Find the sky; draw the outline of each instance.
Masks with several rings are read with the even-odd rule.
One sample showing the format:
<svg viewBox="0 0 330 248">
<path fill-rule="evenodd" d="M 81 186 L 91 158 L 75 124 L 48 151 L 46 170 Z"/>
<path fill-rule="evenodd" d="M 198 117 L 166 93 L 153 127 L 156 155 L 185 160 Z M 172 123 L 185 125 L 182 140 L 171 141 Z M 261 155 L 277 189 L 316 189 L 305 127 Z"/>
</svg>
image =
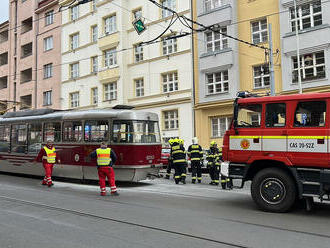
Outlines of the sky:
<svg viewBox="0 0 330 248">
<path fill-rule="evenodd" d="M 0 11 L 0 23 L 2 23 L 8 20 L 8 9 L 9 1 L 7 0 L 0 0 L 1 4 Z"/>
</svg>

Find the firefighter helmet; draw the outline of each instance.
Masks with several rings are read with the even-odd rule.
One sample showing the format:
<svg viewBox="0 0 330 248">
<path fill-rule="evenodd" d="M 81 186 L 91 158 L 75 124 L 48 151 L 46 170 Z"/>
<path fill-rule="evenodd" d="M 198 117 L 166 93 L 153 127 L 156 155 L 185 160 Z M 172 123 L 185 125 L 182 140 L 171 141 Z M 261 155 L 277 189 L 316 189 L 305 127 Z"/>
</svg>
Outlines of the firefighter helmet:
<svg viewBox="0 0 330 248">
<path fill-rule="evenodd" d="M 210 145 L 212 146 L 217 145 L 216 142 L 217 141 L 211 141 Z"/>
</svg>

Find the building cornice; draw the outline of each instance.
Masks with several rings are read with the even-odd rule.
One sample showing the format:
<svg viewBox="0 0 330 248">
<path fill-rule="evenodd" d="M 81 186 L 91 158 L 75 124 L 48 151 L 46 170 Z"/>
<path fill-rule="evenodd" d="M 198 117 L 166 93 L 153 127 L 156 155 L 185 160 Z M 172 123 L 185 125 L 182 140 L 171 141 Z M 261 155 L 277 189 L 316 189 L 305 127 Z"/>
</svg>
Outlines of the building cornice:
<svg viewBox="0 0 330 248">
<path fill-rule="evenodd" d="M 146 109 L 160 107 L 176 105 L 181 104 L 187 103 L 191 103 L 192 102 L 192 98 L 190 97 L 186 97 L 184 98 L 169 100 L 165 100 L 157 102 L 141 104 L 133 104 L 132 107 L 133 105 L 135 109 Z"/>
<path fill-rule="evenodd" d="M 178 95 L 186 93 L 191 93 L 191 89 L 187 89 L 183 90 L 180 90 L 167 93 L 163 93 L 159 94 L 144 96 L 140 97 L 130 98 L 129 97 L 128 102 L 141 101 L 151 99 L 167 96 L 176 95 Z"/>
<path fill-rule="evenodd" d="M 88 43 L 73 50 L 69 50 L 62 53 L 62 55 L 64 55 L 72 53 L 74 54 L 76 52 L 88 47 L 93 45 L 97 45 L 97 42 L 92 42 Z"/>
<path fill-rule="evenodd" d="M 61 83 L 63 84 L 71 82 L 77 83 L 75 82 L 86 78 L 88 78 L 93 76 L 97 76 L 97 74 L 95 73 L 91 73 L 89 74 L 88 74 L 84 76 L 79 77 L 72 79 L 71 78 L 67 80 L 62 81 Z M 72 63 L 74 63 L 73 61 Z"/>
<path fill-rule="evenodd" d="M 229 106 L 231 107 L 233 105 L 234 99 L 230 99 L 228 100 L 220 101 L 216 101 L 204 103 L 199 103 L 194 106 L 195 111 L 196 110 L 200 110 L 212 108 L 216 108 L 220 107 Z"/>
</svg>

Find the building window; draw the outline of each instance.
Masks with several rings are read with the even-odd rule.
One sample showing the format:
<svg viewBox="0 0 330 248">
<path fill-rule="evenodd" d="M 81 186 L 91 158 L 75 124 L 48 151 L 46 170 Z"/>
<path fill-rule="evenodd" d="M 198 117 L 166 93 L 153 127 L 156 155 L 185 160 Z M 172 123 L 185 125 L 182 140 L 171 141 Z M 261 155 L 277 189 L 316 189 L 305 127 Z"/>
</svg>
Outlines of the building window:
<svg viewBox="0 0 330 248">
<path fill-rule="evenodd" d="M 138 62 L 143 60 L 143 46 L 141 45 L 134 45 L 134 52 L 135 62 Z"/>
<path fill-rule="evenodd" d="M 96 10 L 96 6 L 97 0 L 92 0 L 92 11 L 95 11 Z"/>
<path fill-rule="evenodd" d="M 290 15 L 291 27 L 292 31 L 295 31 L 295 20 L 297 19 L 297 24 L 298 24 L 299 30 L 301 30 L 320 25 L 322 25 L 322 18 L 321 1 L 319 0 L 317 1 L 313 1 L 309 3 L 303 4 L 299 6 L 297 6 L 297 10 L 298 18 L 297 18 L 296 17 L 295 12 L 295 8 L 293 7 L 290 8 Z"/>
<path fill-rule="evenodd" d="M 116 65 L 117 65 L 117 59 L 116 48 L 111 49 L 107 50 L 104 53 L 105 63 L 105 67 L 110 67 Z"/>
<path fill-rule="evenodd" d="M 266 42 L 268 41 L 268 37 L 267 20 L 265 19 L 257 21 L 251 23 L 252 35 L 252 40 L 253 44 L 256 44 Z"/>
<path fill-rule="evenodd" d="M 142 17 L 142 9 L 136 9 L 138 10 L 134 10 L 133 13 L 134 19 L 138 19 Z"/>
<path fill-rule="evenodd" d="M 71 78 L 75 78 L 79 77 L 79 62 L 75 63 L 70 65 L 70 74 Z"/>
<path fill-rule="evenodd" d="M 72 108 L 79 107 L 79 92 L 73 92 L 75 93 L 70 93 L 70 107 Z"/>
<path fill-rule="evenodd" d="M 164 129 L 167 130 L 178 129 L 179 127 L 178 110 L 172 110 L 170 111 L 165 111 L 163 112 L 164 122 Z"/>
<path fill-rule="evenodd" d="M 269 87 L 270 85 L 270 78 L 269 65 L 267 64 L 263 64 L 265 65 L 255 66 L 253 67 L 254 77 L 254 87 L 255 89 L 260 88 Z"/>
<path fill-rule="evenodd" d="M 97 105 L 98 103 L 98 88 L 92 88 L 91 91 L 91 101 L 92 105 Z"/>
<path fill-rule="evenodd" d="M 260 126 L 261 120 L 261 113 L 253 113 L 249 115 L 250 117 L 250 121 L 248 122 L 252 124 L 251 125 L 256 127 Z"/>
<path fill-rule="evenodd" d="M 79 46 L 79 33 L 75 34 L 74 34 L 70 36 L 70 44 L 71 50 L 74 50 L 78 48 Z"/>
<path fill-rule="evenodd" d="M 228 39 L 226 35 L 227 35 L 227 27 L 221 27 L 218 32 L 216 31 L 211 32 L 207 32 L 205 33 L 206 45 L 206 51 L 208 52 L 212 52 L 219 51 L 223 49 L 228 48 Z"/>
<path fill-rule="evenodd" d="M 211 74 L 206 74 L 207 94 L 208 95 L 216 94 L 219 93 L 223 93 L 228 92 L 229 88 L 228 79 L 228 71 L 219 71 L 221 72 L 209 73 Z"/>
<path fill-rule="evenodd" d="M 162 45 L 163 55 L 167 55 L 172 53 L 177 52 L 177 39 L 175 38 L 171 39 L 167 39 L 171 36 L 167 36 L 169 37 L 164 37 L 162 40 Z"/>
<path fill-rule="evenodd" d="M 49 78 L 53 76 L 52 63 L 44 65 L 44 79 L 45 79 Z"/>
<path fill-rule="evenodd" d="M 45 26 L 46 26 L 50 25 L 54 23 L 54 11 L 52 10 L 48 12 L 45 14 Z"/>
<path fill-rule="evenodd" d="M 219 138 L 223 137 L 226 131 L 227 130 L 229 129 L 231 122 L 231 118 L 229 117 L 214 117 L 216 118 L 211 118 L 211 126 L 212 138 Z"/>
<path fill-rule="evenodd" d="M 91 27 L 91 28 L 92 40 L 91 38 L 92 42 L 97 42 L 98 36 L 98 29 L 97 25 L 95 25 Z"/>
<path fill-rule="evenodd" d="M 43 92 L 43 104 L 44 106 L 48 106 L 52 104 L 52 91 L 45 91 L 47 92 Z"/>
<path fill-rule="evenodd" d="M 105 84 L 104 87 L 104 100 L 107 101 L 116 100 L 117 98 L 117 84 L 116 82 L 112 82 L 112 83 Z"/>
<path fill-rule="evenodd" d="M 177 72 L 170 72 L 172 73 L 167 73 L 162 75 L 163 83 L 163 92 L 166 93 L 176 91 L 178 90 L 178 76 Z"/>
<path fill-rule="evenodd" d="M 47 51 L 53 49 L 53 36 L 51 36 L 44 39 L 44 51 Z"/>
<path fill-rule="evenodd" d="M 75 20 L 79 18 L 79 6 L 77 5 L 70 8 L 70 15 L 71 21 Z"/>
<path fill-rule="evenodd" d="M 169 9 L 174 10 L 175 12 L 176 8 L 176 0 L 161 0 L 161 5 L 168 8 Z M 162 9 L 162 18 L 165 18 L 172 15 L 172 12 L 168 11 L 169 10 Z"/>
<path fill-rule="evenodd" d="M 110 17 L 108 17 L 104 19 L 105 34 L 108 35 L 113 33 L 116 32 L 116 15 Z"/>
<path fill-rule="evenodd" d="M 218 7 L 221 6 L 221 0 L 204 0 L 204 3 L 205 11 L 209 11 Z"/>
<path fill-rule="evenodd" d="M 98 71 L 98 57 L 96 56 L 94 57 L 92 57 L 91 60 L 91 69 L 92 71 L 90 72 L 94 73 L 97 73 Z"/>
<path fill-rule="evenodd" d="M 142 79 L 136 79 L 135 81 L 134 79 L 135 85 L 136 98 L 137 97 L 145 96 L 144 95 L 144 80 Z"/>
<path fill-rule="evenodd" d="M 300 65 L 301 75 L 301 80 L 304 81 L 319 79 L 324 78 L 326 77 L 325 68 L 325 60 L 324 51 L 314 53 L 306 54 L 300 56 L 300 61 L 301 67 Z M 293 83 L 298 81 L 298 66 L 297 57 L 292 57 L 293 69 L 292 75 L 293 79 Z"/>
</svg>

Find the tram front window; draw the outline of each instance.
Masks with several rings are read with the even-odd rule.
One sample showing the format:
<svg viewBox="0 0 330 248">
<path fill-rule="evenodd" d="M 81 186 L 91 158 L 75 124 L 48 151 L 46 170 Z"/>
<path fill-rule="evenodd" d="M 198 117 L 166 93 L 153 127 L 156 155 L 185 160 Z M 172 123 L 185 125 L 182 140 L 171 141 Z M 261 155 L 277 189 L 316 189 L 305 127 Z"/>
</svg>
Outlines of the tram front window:
<svg viewBox="0 0 330 248">
<path fill-rule="evenodd" d="M 112 142 L 117 143 L 159 143 L 160 141 L 158 122 L 150 121 L 113 121 L 113 129 Z"/>
</svg>

